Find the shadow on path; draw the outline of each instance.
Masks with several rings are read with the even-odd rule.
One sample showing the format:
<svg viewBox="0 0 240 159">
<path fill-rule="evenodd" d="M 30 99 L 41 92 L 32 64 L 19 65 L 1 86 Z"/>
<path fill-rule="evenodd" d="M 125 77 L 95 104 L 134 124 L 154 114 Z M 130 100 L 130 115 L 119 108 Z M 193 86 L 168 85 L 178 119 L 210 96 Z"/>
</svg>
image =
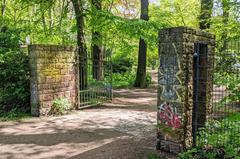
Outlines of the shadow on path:
<svg viewBox="0 0 240 159">
<path fill-rule="evenodd" d="M 112 103 L 108 103 L 101 106 L 74 112 L 68 115 L 57 117 L 48 117 L 27 119 L 19 122 L 3 122 L 0 126 L 0 159 L 44 159 L 48 158 L 55 159 L 131 159 L 141 159 L 146 158 L 151 154 L 157 153 L 155 150 L 156 132 L 155 128 L 156 122 L 156 100 L 157 90 L 155 86 L 147 89 L 120 89 L 114 91 L 114 98 Z"/>
</svg>

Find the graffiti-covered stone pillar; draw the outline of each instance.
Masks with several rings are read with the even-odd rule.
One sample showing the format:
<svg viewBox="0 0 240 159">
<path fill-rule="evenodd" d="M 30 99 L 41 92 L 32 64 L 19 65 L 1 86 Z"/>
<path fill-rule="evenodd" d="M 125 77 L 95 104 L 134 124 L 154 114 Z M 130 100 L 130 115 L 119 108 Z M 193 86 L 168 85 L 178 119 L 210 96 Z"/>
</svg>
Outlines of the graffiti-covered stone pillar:
<svg viewBox="0 0 240 159">
<path fill-rule="evenodd" d="M 207 57 L 206 60 L 200 63 L 207 68 L 212 68 L 212 57 L 214 50 L 214 36 L 205 32 L 185 27 L 175 27 L 177 28 L 172 28 L 160 30 L 159 35 L 159 57 L 160 63 L 158 77 L 158 128 L 157 133 L 158 141 L 157 148 L 173 153 L 177 153 L 188 147 L 192 147 L 192 129 L 193 103 L 194 85 L 193 74 L 194 76 L 193 58 L 196 48 L 196 44 L 203 44 L 207 48 L 205 52 Z M 203 102 L 199 106 L 202 113 L 201 119 L 203 118 L 207 120 L 212 108 L 210 104 L 212 85 L 212 69 L 206 69 L 199 75 L 205 78 L 200 78 L 200 83 L 204 83 L 204 94 L 202 98 Z"/>
</svg>

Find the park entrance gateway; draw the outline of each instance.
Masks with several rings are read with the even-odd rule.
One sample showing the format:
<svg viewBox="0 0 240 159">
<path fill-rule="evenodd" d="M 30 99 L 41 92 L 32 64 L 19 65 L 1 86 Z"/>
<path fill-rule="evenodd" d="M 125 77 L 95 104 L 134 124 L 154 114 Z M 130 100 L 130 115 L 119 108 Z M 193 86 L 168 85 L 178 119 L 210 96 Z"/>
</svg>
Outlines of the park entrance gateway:
<svg viewBox="0 0 240 159">
<path fill-rule="evenodd" d="M 158 108 L 157 123 L 158 121 L 157 136 L 158 140 L 157 144 L 157 148 L 174 153 L 177 153 L 181 151 L 185 148 L 191 147 L 196 142 L 194 137 L 198 128 L 198 124 L 200 121 L 200 125 L 204 125 L 211 113 L 212 108 L 210 100 L 211 100 L 211 96 L 213 71 L 213 58 L 215 43 L 214 36 L 205 32 L 185 27 L 178 27 L 176 28 L 172 28 L 160 30 L 159 35 L 159 56 L 160 64 L 158 74 Z M 198 115 L 194 112 L 198 111 Z"/>
<path fill-rule="evenodd" d="M 77 47 L 69 46 L 47 45 L 30 45 L 28 48 L 29 52 L 30 70 L 31 108 L 31 112 L 33 116 L 41 116 L 48 115 L 50 111 L 54 101 L 61 99 L 65 99 L 70 105 L 70 109 L 77 109 L 91 106 L 99 104 L 107 101 L 112 99 L 112 74 L 111 51 L 104 51 L 101 57 L 93 58 L 90 54 L 83 60 L 81 60 L 77 53 Z M 100 70 L 98 73 L 96 76 L 96 70 Z"/>
</svg>

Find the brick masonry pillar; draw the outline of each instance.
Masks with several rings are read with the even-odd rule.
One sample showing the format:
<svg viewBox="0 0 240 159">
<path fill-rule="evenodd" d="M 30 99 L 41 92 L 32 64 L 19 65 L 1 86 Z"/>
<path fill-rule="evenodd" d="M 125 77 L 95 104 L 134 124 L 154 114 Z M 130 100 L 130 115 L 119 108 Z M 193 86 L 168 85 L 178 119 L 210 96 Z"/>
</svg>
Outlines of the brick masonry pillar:
<svg viewBox="0 0 240 159">
<path fill-rule="evenodd" d="M 194 47 L 196 43 L 206 44 L 208 51 L 208 58 L 207 63 L 203 64 L 207 67 L 207 77 L 204 76 L 201 82 L 205 83 L 205 91 L 204 105 L 199 105 L 202 112 L 205 112 L 202 117 L 207 119 L 210 116 L 212 108 L 210 100 L 211 100 L 213 65 L 212 57 L 214 52 L 215 39 L 213 35 L 205 32 L 185 27 L 177 27 L 175 28 L 164 29 L 159 31 L 159 55 L 160 65 L 158 73 L 158 107 L 157 124 L 158 122 L 157 135 L 158 141 L 157 148 L 173 153 L 178 153 L 184 149 L 192 146 L 192 127 L 193 93 L 193 61 Z"/>
<path fill-rule="evenodd" d="M 76 48 L 71 46 L 42 45 L 41 45 L 30 45 L 28 48 L 30 60 L 30 70 L 31 70 L 30 74 L 31 78 L 30 79 L 31 101 L 31 112 L 33 116 L 40 116 L 47 115 L 52 105 L 54 100 L 61 98 L 66 98 L 70 103 L 73 109 L 78 106 L 78 68 L 76 60 L 77 60 L 76 53 Z"/>
</svg>

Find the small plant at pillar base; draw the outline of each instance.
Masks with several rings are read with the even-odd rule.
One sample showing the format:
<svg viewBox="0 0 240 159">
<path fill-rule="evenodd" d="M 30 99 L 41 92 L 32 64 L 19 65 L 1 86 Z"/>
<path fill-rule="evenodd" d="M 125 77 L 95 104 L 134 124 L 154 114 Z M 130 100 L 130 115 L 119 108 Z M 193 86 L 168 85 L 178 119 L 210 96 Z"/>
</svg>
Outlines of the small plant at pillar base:
<svg viewBox="0 0 240 159">
<path fill-rule="evenodd" d="M 68 99 L 64 98 L 59 98 L 55 100 L 54 100 L 50 111 L 49 114 L 51 115 L 55 114 L 53 115 L 61 115 L 66 114 L 66 113 L 69 109 L 70 111 L 71 105 Z"/>
</svg>

